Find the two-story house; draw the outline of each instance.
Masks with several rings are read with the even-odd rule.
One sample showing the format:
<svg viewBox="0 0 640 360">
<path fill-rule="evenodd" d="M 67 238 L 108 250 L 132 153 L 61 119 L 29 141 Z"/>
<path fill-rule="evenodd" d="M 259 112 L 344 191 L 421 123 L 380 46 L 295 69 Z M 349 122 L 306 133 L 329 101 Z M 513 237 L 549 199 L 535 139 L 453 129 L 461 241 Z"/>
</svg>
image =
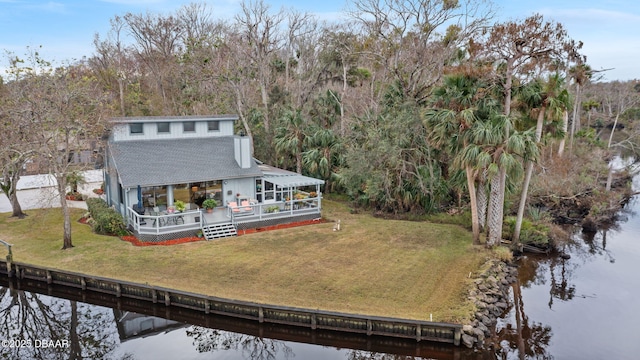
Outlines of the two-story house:
<svg viewBox="0 0 640 360">
<path fill-rule="evenodd" d="M 208 239 L 236 235 L 238 230 L 319 218 L 321 207 L 320 187 L 324 181 L 262 164 L 253 158 L 250 138 L 234 134 L 234 126 L 238 116 L 228 115 L 211 116 L 157 117 L 133 117 L 112 119 L 113 127 L 107 143 L 105 162 L 105 187 L 108 204 L 115 207 L 124 216 L 135 235 L 142 241 L 157 241 L 193 235 L 200 230 Z M 214 199 L 217 205 L 213 212 L 204 211 L 203 205 L 211 205 L 206 199 Z"/>
</svg>

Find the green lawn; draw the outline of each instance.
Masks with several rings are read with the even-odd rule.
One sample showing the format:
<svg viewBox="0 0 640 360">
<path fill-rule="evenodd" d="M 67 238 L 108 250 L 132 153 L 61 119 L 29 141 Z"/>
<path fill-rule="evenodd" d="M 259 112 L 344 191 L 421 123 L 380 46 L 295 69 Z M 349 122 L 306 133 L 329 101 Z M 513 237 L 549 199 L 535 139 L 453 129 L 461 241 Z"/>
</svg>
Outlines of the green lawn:
<svg viewBox="0 0 640 360">
<path fill-rule="evenodd" d="M 92 233 L 89 226 L 73 222 L 73 248 L 62 251 L 62 221 L 59 209 L 28 211 L 29 217 L 22 220 L 10 218 L 8 213 L 0 214 L 0 238 L 13 244 L 14 261 L 171 288 L 221 297 L 265 303 L 345 312 L 428 320 L 431 313 L 434 321 L 460 322 L 468 318 L 471 307 L 465 297 L 470 273 L 476 273 L 490 254 L 482 248 L 472 247 L 470 233 L 461 227 L 453 225 L 378 219 L 366 214 L 353 215 L 343 203 L 323 200 L 323 214 L 330 222 L 253 234 L 209 242 L 204 241 L 179 245 L 137 247 L 115 237 L 99 236 Z M 341 220 L 343 230 L 334 233 L 332 220 Z M 83 211 L 74 209 L 73 218 L 79 219 Z"/>
</svg>

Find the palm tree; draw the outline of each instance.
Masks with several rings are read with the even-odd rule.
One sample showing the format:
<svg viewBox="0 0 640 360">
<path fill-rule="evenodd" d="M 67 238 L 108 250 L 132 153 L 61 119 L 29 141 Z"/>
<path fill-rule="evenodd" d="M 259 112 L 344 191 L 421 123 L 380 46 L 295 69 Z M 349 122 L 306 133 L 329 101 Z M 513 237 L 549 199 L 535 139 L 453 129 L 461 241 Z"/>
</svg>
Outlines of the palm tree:
<svg viewBox="0 0 640 360">
<path fill-rule="evenodd" d="M 491 248 L 499 244 L 502 237 L 502 227 L 504 207 L 504 192 L 507 187 L 506 179 L 518 179 L 522 173 L 522 165 L 519 158 L 526 159 L 538 157 L 538 150 L 534 140 L 534 135 L 531 130 L 520 132 L 514 130 L 511 118 L 500 114 L 494 114 L 489 121 L 478 122 L 470 134 L 472 143 L 482 144 L 482 152 L 475 150 L 481 154 L 479 164 L 487 166 L 488 176 L 491 180 L 490 198 L 487 219 L 487 225 L 489 232 L 486 245 Z"/>
<path fill-rule="evenodd" d="M 305 131 L 307 126 L 307 122 L 303 117 L 300 110 L 295 110 L 287 109 L 279 120 L 280 125 L 276 130 L 276 136 L 275 143 L 277 152 L 292 155 L 296 158 L 296 172 L 300 174 L 302 173 L 302 167 L 303 163 L 302 158 L 304 140 L 306 136 Z"/>
<path fill-rule="evenodd" d="M 550 76 L 545 83 L 537 79 L 534 83 L 527 87 L 529 91 L 523 91 L 524 102 L 538 108 L 538 113 L 535 131 L 535 141 L 537 147 L 542 139 L 542 132 L 545 118 L 548 114 L 553 118 L 561 117 L 566 112 L 569 105 L 569 95 L 567 90 L 564 86 L 564 78 L 557 74 Z M 529 158 L 526 162 L 525 178 L 523 184 L 513 237 L 513 241 L 514 247 L 518 245 L 527 197 L 535 158 Z"/>
<path fill-rule="evenodd" d="M 569 70 L 569 74 L 575 83 L 576 91 L 573 108 L 572 124 L 570 134 L 570 150 L 572 146 L 575 133 L 580 130 L 580 106 L 582 90 L 582 87 L 590 81 L 594 73 L 594 72 L 588 64 L 580 63 Z M 562 156 L 565 142 L 561 141 L 557 155 Z"/>
<path fill-rule="evenodd" d="M 325 193 L 331 189 L 332 181 L 336 170 L 342 162 L 342 158 L 343 148 L 342 143 L 337 135 L 333 130 L 321 128 L 312 133 L 310 136 L 306 137 L 305 141 L 307 150 L 303 154 L 302 158 L 304 167 L 312 176 L 325 180 Z"/>
<path fill-rule="evenodd" d="M 445 148 L 453 157 L 452 168 L 464 170 L 466 177 L 471 211 L 473 240 L 474 244 L 480 244 L 480 220 L 476 189 L 476 183 L 479 171 L 488 164 L 489 155 L 475 141 L 475 137 L 468 135 L 481 120 L 478 116 L 483 105 L 484 95 L 482 91 L 484 87 L 481 79 L 468 74 L 455 74 L 445 77 L 441 87 L 435 89 L 433 93 L 436 109 L 429 110 L 426 114 L 427 121 L 432 130 L 432 139 L 438 147 Z"/>
</svg>

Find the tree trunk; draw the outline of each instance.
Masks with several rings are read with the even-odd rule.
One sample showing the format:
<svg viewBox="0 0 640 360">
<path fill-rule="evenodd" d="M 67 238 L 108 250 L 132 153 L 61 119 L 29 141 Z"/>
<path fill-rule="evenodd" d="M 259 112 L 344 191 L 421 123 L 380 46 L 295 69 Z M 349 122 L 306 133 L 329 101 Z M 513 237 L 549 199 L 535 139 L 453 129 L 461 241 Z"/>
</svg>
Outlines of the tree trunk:
<svg viewBox="0 0 640 360">
<path fill-rule="evenodd" d="M 532 175 L 533 167 L 533 161 L 528 160 L 526 165 L 525 178 L 522 187 L 521 195 L 512 242 L 514 247 L 519 247 L 519 241 L 521 228 L 523 220 L 524 212 L 528 195 L 528 189 Z M 536 127 L 535 138 L 536 145 L 540 142 L 542 134 L 542 130 L 544 122 L 544 118 L 546 110 L 546 106 L 542 106 L 538 115 Z"/>
<path fill-rule="evenodd" d="M 577 84 L 576 91 L 576 99 L 575 99 L 573 112 L 571 128 L 570 135 L 570 153 L 571 153 L 573 146 L 574 138 L 576 130 L 576 125 L 578 113 L 579 97 L 580 92 L 580 88 L 579 84 Z"/>
<path fill-rule="evenodd" d="M 303 149 L 302 145 L 303 141 L 302 136 L 298 136 L 298 143 L 296 151 L 296 171 L 298 174 L 302 174 L 302 155 Z"/>
<path fill-rule="evenodd" d="M 71 314 L 69 334 L 69 343 L 70 351 L 69 360 L 78 360 L 83 359 L 82 354 L 82 348 L 80 342 L 78 331 L 78 327 L 79 323 L 78 319 L 77 302 L 75 301 L 70 301 L 71 309 Z"/>
<path fill-rule="evenodd" d="M 611 189 L 612 184 L 614 169 L 613 171 L 613 166 L 610 164 L 609 166 L 607 180 L 605 187 L 605 189 L 608 193 Z"/>
<path fill-rule="evenodd" d="M 608 173 L 605 189 L 608 193 L 611 189 L 612 183 L 614 170 L 612 164 L 609 164 L 609 168 Z M 619 117 L 619 113 L 618 113 L 615 118 L 614 122 L 613 127 L 610 134 L 608 142 L 607 149 L 610 149 L 615 130 L 616 129 Z"/>
<path fill-rule="evenodd" d="M 610 134 L 607 147 L 608 149 L 612 146 L 611 145 L 615 130 L 616 129 L 619 118 L 619 113 L 618 113 L 615 118 L 614 122 L 613 127 Z"/>
<path fill-rule="evenodd" d="M 487 169 L 483 169 L 478 185 L 476 193 L 478 208 L 478 217 L 480 229 L 482 231 L 486 228 L 487 213 L 487 208 L 488 198 L 486 189 Z"/>
<path fill-rule="evenodd" d="M 525 321 L 524 308 L 522 300 L 522 296 L 520 287 L 520 283 L 519 279 L 512 285 L 514 300 L 514 305 L 516 325 L 517 337 L 517 345 L 519 357 L 521 359 L 526 359 L 525 344 L 523 334 L 523 322 Z"/>
<path fill-rule="evenodd" d="M 27 214 L 26 214 L 22 211 L 21 206 L 17 197 L 17 192 L 13 189 L 9 197 L 10 203 L 12 207 L 12 217 L 16 217 L 21 219 L 27 216 Z"/>
<path fill-rule="evenodd" d="M 125 105 L 124 90 L 124 84 L 122 79 L 118 79 L 119 94 L 119 98 L 121 111 L 121 114 L 124 118 L 126 115 Z"/>
<path fill-rule="evenodd" d="M 566 111 L 563 111 L 563 125 L 562 129 L 564 133 L 564 135 L 560 142 L 558 150 L 558 157 L 563 157 L 566 141 L 568 125 L 568 111 L 564 110 Z"/>
<path fill-rule="evenodd" d="M 471 211 L 472 223 L 473 245 L 480 245 L 480 229 L 478 217 L 477 202 L 475 183 L 475 177 L 473 169 L 471 167 L 467 166 L 465 170 L 466 171 L 467 183 L 469 194 Z"/>
<path fill-rule="evenodd" d="M 526 164 L 526 168 L 524 182 L 523 181 L 521 196 L 517 216 L 512 240 L 514 248 L 519 248 L 520 239 L 520 235 L 526 203 L 528 195 L 528 189 L 532 175 L 533 167 L 533 161 L 528 160 Z"/>
<path fill-rule="evenodd" d="M 263 122 L 265 131 L 267 137 L 270 138 L 270 127 L 269 110 L 268 97 L 267 86 L 266 84 L 262 84 L 260 85 L 261 97 L 262 101 L 264 110 L 263 118 Z"/>
<path fill-rule="evenodd" d="M 12 171 L 10 174 L 6 172 L 3 175 L 3 180 L 1 186 L 2 190 L 5 194 L 9 200 L 12 207 L 12 217 L 23 218 L 27 216 L 22 210 L 19 201 L 17 197 L 17 184 L 20 178 L 19 171 Z"/>
<path fill-rule="evenodd" d="M 582 89 L 579 84 L 577 88 L 576 98 L 576 102 L 574 106 L 576 107 L 576 114 L 574 122 L 575 122 L 575 131 L 576 133 L 580 131 L 581 129 L 581 117 L 580 119 L 581 113 L 580 109 L 581 103 L 581 93 Z"/>
<path fill-rule="evenodd" d="M 344 58 L 343 60 L 343 83 L 342 94 L 339 104 L 340 102 L 340 134 L 341 136 L 345 136 L 345 130 L 346 126 L 345 124 L 344 103 L 344 99 L 346 94 L 347 88 L 347 68 L 344 64 Z"/>
<path fill-rule="evenodd" d="M 251 155 L 254 156 L 254 148 L 253 135 L 250 127 L 246 118 L 244 114 L 244 109 L 242 99 L 242 94 L 238 84 L 232 84 L 234 91 L 236 99 L 236 106 L 239 118 L 240 118 L 247 136 L 248 136 L 250 140 L 251 150 Z"/>
<path fill-rule="evenodd" d="M 55 176 L 58 183 L 58 191 L 60 199 L 61 207 L 63 214 L 63 245 L 62 250 L 68 249 L 73 247 L 72 240 L 71 224 L 70 215 L 70 210 L 65 196 L 66 192 L 66 188 L 65 175 Z"/>
<path fill-rule="evenodd" d="M 500 192 L 504 193 L 502 185 L 503 181 L 502 180 L 503 172 L 506 177 L 506 173 L 502 168 L 500 171 L 493 176 L 491 180 L 491 187 L 489 199 L 489 205 L 488 210 L 487 223 L 489 234 L 486 244 L 487 248 L 492 248 L 500 243 L 502 236 L 503 210 L 503 198 Z"/>
</svg>

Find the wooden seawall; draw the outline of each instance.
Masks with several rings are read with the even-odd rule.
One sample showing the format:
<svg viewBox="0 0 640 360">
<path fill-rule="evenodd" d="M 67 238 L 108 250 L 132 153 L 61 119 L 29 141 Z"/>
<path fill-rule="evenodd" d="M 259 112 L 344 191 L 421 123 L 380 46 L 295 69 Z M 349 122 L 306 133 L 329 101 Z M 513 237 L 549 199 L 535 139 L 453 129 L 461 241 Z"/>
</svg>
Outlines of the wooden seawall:
<svg viewBox="0 0 640 360">
<path fill-rule="evenodd" d="M 208 313 L 257 321 L 261 323 L 271 323 L 310 328 L 373 335 L 448 343 L 459 345 L 462 331 L 462 325 L 424 321 L 350 314 L 263 304 L 226 299 L 146 285 L 45 268 L 14 262 L 10 265 L 3 261 L 0 272 L 8 276 L 15 276 L 20 279 L 31 279 L 44 282 L 78 288 L 83 290 L 101 292 L 116 296 L 141 300 Z"/>
</svg>

